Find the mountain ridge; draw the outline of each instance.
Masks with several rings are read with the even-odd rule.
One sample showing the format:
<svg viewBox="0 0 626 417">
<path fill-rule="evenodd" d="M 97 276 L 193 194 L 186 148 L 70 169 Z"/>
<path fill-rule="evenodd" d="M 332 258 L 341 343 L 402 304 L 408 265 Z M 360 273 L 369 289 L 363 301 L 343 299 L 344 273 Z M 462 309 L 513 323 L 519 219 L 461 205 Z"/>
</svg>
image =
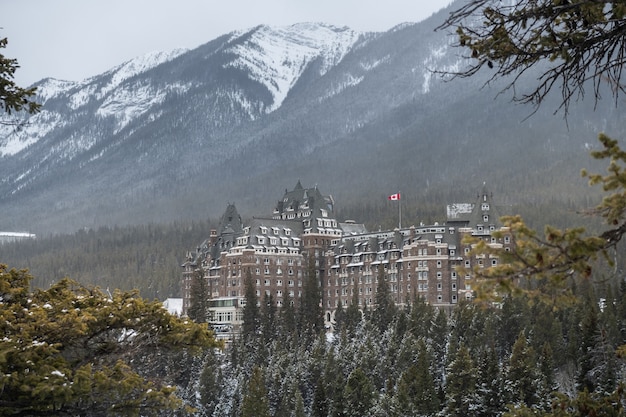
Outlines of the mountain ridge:
<svg viewBox="0 0 626 417">
<path fill-rule="evenodd" d="M 40 82 L 43 108 L 18 135 L 0 127 L 1 208 L 6 215 L 0 222 L 1 230 L 31 230 L 38 234 L 105 225 L 169 221 L 219 215 L 226 201 L 236 201 L 241 213 L 255 215 L 255 207 L 272 205 L 278 191 L 293 185 L 297 179 L 316 184 L 350 204 L 402 188 L 414 201 L 437 198 L 438 188 L 463 193 L 491 178 L 496 193 L 519 186 L 522 193 L 543 194 L 551 185 L 539 176 L 540 172 L 552 174 L 559 161 L 569 161 L 578 171 L 587 159 L 587 145 L 603 126 L 622 132 L 619 113 L 601 105 L 602 118 L 581 106 L 572 110 L 577 117 L 569 131 L 561 118 L 542 112 L 525 121 L 530 109 L 509 104 L 507 96 L 497 96 L 498 83 L 488 90 L 482 88 L 490 74 L 481 74 L 471 79 L 445 82 L 431 70 L 458 68 L 462 63 L 449 35 L 433 31 L 447 11 L 443 10 L 420 23 L 399 25 L 385 33 L 359 33 L 347 28 L 309 22 L 276 29 L 265 25 L 221 36 L 194 49 L 150 54 L 122 64 L 102 74 L 77 83 L 47 79 Z M 569 166 L 554 177 L 560 180 L 571 174 Z M 516 195 L 517 201 L 529 200 L 532 196 Z"/>
</svg>

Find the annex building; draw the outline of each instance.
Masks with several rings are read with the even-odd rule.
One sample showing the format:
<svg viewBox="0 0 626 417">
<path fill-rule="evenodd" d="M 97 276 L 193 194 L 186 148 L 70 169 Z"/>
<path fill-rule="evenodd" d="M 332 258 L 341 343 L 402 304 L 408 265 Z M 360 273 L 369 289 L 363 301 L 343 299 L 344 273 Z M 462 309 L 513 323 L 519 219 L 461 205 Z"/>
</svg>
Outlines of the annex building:
<svg viewBox="0 0 626 417">
<path fill-rule="evenodd" d="M 270 216 L 254 217 L 244 224 L 234 204 L 228 205 L 217 230 L 212 230 L 208 239 L 194 250 L 187 253 L 182 272 L 183 314 L 190 308 L 193 274 L 200 274 L 206 281 L 215 328 L 231 329 L 241 324 L 241 313 L 245 290 L 244 281 L 248 271 L 255 281 L 257 297 L 271 294 L 279 308 L 286 302 L 298 302 L 309 263 L 313 266 L 321 289 L 326 325 L 332 324 L 335 310 L 340 303 L 345 307 L 355 299 L 362 308 L 374 307 L 379 270 L 383 268 L 392 296 L 399 305 L 418 296 L 437 307 L 452 307 L 461 300 L 473 296 L 468 275 L 460 275 L 459 266 L 468 269 L 476 265 L 487 267 L 498 263 L 496 258 L 487 259 L 470 255 L 470 247 L 463 244 L 463 236 L 470 235 L 486 240 L 490 245 L 506 248 L 512 245 L 510 236 L 505 233 L 502 238 L 495 238 L 492 232 L 503 229 L 491 196 L 484 187 L 474 202 L 447 205 L 447 220 L 444 224 L 422 225 L 386 231 L 369 232 L 364 225 L 351 221 L 340 222 L 335 216 L 333 197 L 321 194 L 317 187 L 304 189 L 299 181 L 291 192 L 286 190 Z"/>
</svg>

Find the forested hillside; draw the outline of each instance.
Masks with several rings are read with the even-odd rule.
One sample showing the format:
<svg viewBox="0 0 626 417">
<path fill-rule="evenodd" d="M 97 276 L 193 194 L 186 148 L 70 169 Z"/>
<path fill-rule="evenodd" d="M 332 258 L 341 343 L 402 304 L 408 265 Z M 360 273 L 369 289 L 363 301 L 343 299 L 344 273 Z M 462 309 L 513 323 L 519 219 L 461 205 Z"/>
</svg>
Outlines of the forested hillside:
<svg viewBox="0 0 626 417">
<path fill-rule="evenodd" d="M 68 277 L 87 285 L 95 285 L 112 292 L 116 289 L 126 290 L 139 289 L 142 296 L 149 299 L 157 298 L 161 300 L 179 296 L 180 268 L 187 250 L 193 250 L 209 236 L 209 221 L 200 221 L 187 223 L 157 224 L 109 228 L 105 227 L 94 230 L 81 230 L 72 234 L 53 236 L 0 245 L 0 262 L 18 269 L 28 268 L 35 277 L 32 283 L 33 287 L 46 288 L 62 278 Z"/>
</svg>

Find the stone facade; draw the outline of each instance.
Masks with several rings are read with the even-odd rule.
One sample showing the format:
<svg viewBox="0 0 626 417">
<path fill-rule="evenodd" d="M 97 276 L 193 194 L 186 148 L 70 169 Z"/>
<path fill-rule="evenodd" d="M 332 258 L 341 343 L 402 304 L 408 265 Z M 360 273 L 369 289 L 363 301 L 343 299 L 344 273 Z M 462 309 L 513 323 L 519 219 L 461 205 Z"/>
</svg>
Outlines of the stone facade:
<svg viewBox="0 0 626 417">
<path fill-rule="evenodd" d="M 470 256 L 470 248 L 463 244 L 463 236 L 470 235 L 486 240 L 488 244 L 506 248 L 512 245 L 510 237 L 505 233 L 503 238 L 497 239 L 491 233 L 502 228 L 491 196 L 484 188 L 478 195 L 475 203 L 452 204 L 447 207 L 447 220 L 445 224 L 422 225 L 388 231 L 368 232 L 363 225 L 350 221 L 340 222 L 335 218 L 333 197 L 322 195 L 317 188 L 304 189 L 299 181 L 293 191 L 286 191 L 274 210 L 272 216 L 267 218 L 254 218 L 244 225 L 234 206 L 229 204 L 217 230 L 193 252 L 188 252 L 182 275 L 183 309 L 187 311 L 191 297 L 191 283 L 194 272 L 199 270 L 207 281 L 210 297 L 214 299 L 236 299 L 242 306 L 245 276 L 249 273 L 255 282 L 257 296 L 261 299 L 270 293 L 279 308 L 287 302 L 298 303 L 307 271 L 314 271 L 321 287 L 326 322 L 329 326 L 334 320 L 334 313 L 340 302 L 345 307 L 355 300 L 362 308 L 373 308 L 379 276 L 384 275 L 388 282 L 391 294 L 399 306 L 417 296 L 436 306 L 447 308 L 472 295 L 470 276 L 459 273 L 459 267 L 468 269 L 476 265 L 488 267 L 497 264 L 497 259 L 486 259 Z"/>
</svg>

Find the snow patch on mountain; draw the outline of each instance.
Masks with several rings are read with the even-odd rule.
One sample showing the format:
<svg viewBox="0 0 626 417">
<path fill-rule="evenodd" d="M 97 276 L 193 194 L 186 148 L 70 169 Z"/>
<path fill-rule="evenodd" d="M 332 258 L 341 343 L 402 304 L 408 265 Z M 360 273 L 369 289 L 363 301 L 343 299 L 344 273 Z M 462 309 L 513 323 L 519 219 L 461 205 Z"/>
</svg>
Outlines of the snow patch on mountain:
<svg viewBox="0 0 626 417">
<path fill-rule="evenodd" d="M 113 91 L 113 93 L 108 95 L 96 112 L 96 115 L 102 117 L 112 117 L 116 119 L 116 127 L 113 133 L 117 133 L 131 122 L 149 111 L 155 106 L 163 103 L 169 93 L 175 92 L 183 95 L 191 86 L 180 84 L 173 84 L 164 89 L 156 89 L 153 85 L 136 83 L 125 85 Z"/>
<path fill-rule="evenodd" d="M 0 125 L 0 156 L 12 156 L 25 149 L 36 142 L 41 138 L 51 131 L 59 127 L 63 121 L 61 116 L 57 113 L 44 110 L 39 113 L 31 117 L 28 122 L 18 129 L 14 126 Z"/>
<path fill-rule="evenodd" d="M 339 94 L 344 90 L 350 87 L 355 86 L 362 82 L 365 78 L 364 76 L 356 76 L 349 73 L 345 73 L 341 78 L 340 82 L 333 82 L 329 89 L 326 92 L 326 93 L 319 98 L 318 101 L 320 103 L 330 98 Z"/>
<path fill-rule="evenodd" d="M 116 90 L 113 94 L 109 95 L 101 107 L 97 110 L 96 115 L 102 117 L 113 117 L 117 120 L 117 125 L 114 132 L 116 133 L 133 120 L 150 109 L 154 105 L 162 103 L 166 95 L 164 90 L 154 90 L 149 86 L 135 86 L 132 88 L 124 88 Z"/>
<path fill-rule="evenodd" d="M 97 98 L 101 99 L 112 90 L 116 88 L 125 81 L 136 75 L 143 73 L 161 64 L 172 60 L 182 54 L 189 50 L 180 48 L 174 50 L 162 52 L 151 52 L 128 61 L 118 66 L 103 74 L 105 76 L 110 75 L 111 79 L 107 85 L 98 92 Z"/>
<path fill-rule="evenodd" d="M 72 110 L 76 110 L 81 107 L 89 103 L 94 96 L 94 94 L 97 88 L 95 85 L 92 84 L 76 90 L 76 92 L 69 97 L 69 102 L 68 104 Z"/>
<path fill-rule="evenodd" d="M 360 64 L 361 68 L 365 70 L 366 71 L 370 71 L 376 68 L 380 65 L 389 61 L 390 59 L 390 55 L 387 55 L 382 58 L 373 60 L 370 62 L 361 62 Z"/>
<path fill-rule="evenodd" d="M 186 49 L 175 49 L 175 50 L 163 52 L 151 52 L 128 61 L 98 76 L 89 78 L 82 83 L 82 88 L 78 89 L 70 98 L 70 107 L 75 110 L 87 104 L 93 100 L 116 101 L 107 97 L 112 91 L 117 94 L 115 90 L 123 84 L 127 80 L 135 76 L 173 59 L 187 51 Z M 111 78 L 103 85 L 99 84 L 102 78 L 107 79 L 107 76 Z"/>
<path fill-rule="evenodd" d="M 72 81 L 68 81 L 51 78 L 46 78 L 38 83 L 36 86 L 37 102 L 43 104 L 51 98 L 67 92 L 80 85 L 79 83 Z"/>
<path fill-rule="evenodd" d="M 413 68 L 413 73 L 417 73 L 422 72 L 423 77 L 422 90 L 422 94 L 426 94 L 430 92 L 431 83 L 433 82 L 433 77 L 438 77 L 434 72 L 447 73 L 455 73 L 459 72 L 462 64 L 460 58 L 455 61 L 450 62 L 448 58 L 452 55 L 449 50 L 453 41 L 449 40 L 447 43 L 439 45 L 431 45 L 429 55 L 424 59 L 422 67 Z"/>
<path fill-rule="evenodd" d="M 290 90 L 310 63 L 317 58 L 323 58 L 320 74 L 324 74 L 330 68 L 340 62 L 359 38 L 359 33 L 347 28 L 338 28 L 330 25 L 307 23 L 302 23 L 286 27 L 278 28 L 271 28 L 267 26 L 261 26 L 254 30 L 244 43 L 236 44 L 229 49 L 237 58 L 223 66 L 243 69 L 248 72 L 251 78 L 263 84 L 271 93 L 274 99 L 272 104 L 266 110 L 267 114 L 280 107 Z"/>
</svg>

